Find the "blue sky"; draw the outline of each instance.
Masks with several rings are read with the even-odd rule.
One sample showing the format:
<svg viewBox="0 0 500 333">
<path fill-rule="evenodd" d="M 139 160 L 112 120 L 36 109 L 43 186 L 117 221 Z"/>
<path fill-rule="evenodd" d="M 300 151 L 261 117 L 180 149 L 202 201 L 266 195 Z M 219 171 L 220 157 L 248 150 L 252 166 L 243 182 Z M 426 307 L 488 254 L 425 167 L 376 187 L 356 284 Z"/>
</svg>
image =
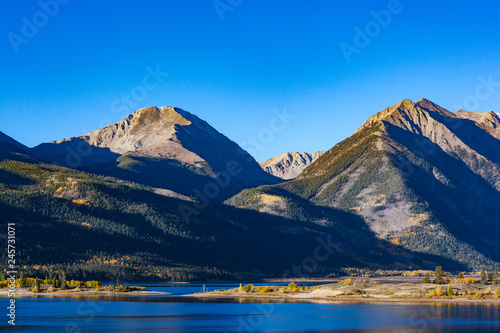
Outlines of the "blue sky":
<svg viewBox="0 0 500 333">
<path fill-rule="evenodd" d="M 54 8 L 54 0 L 42 0 L 43 5 L 36 1 L 7 1 L 0 16 L 1 41 L 0 46 L 0 130 L 28 146 L 82 134 L 120 120 L 139 107 L 170 105 L 180 107 L 195 114 L 244 147 L 251 137 L 269 134 L 252 153 L 258 161 L 289 151 L 327 150 L 354 132 L 369 116 L 405 98 L 416 101 L 425 97 L 452 111 L 460 106 L 473 111 L 500 111 L 500 37 L 499 2 L 493 1 L 416 1 L 302 1 L 226 0 L 215 1 L 99 1 L 63 0 Z M 286 110 L 295 116 L 284 128 L 269 135 L 270 123 L 276 112 Z M 347 61 L 340 45 L 356 48 Z M 161 72 L 156 81 L 147 75 L 157 69 Z M 357 30 L 368 36 L 356 39 Z M 375 19 L 373 12 L 378 13 L 380 22 Z"/>
</svg>

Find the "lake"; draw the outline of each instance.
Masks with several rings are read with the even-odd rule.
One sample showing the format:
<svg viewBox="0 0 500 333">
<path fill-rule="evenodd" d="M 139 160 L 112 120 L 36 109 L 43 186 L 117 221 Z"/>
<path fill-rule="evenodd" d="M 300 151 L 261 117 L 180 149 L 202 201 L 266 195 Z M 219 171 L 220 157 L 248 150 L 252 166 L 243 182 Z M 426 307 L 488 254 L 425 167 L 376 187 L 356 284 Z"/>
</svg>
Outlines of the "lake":
<svg viewBox="0 0 500 333">
<path fill-rule="evenodd" d="M 193 299 L 182 297 L 181 295 L 202 291 L 203 284 L 134 284 L 146 286 L 151 290 L 173 293 L 172 295 L 150 296 L 133 296 L 74 298 L 27 298 L 17 299 L 17 314 L 16 327 L 8 326 L 5 318 L 1 323 L 0 330 L 27 332 L 266 332 L 270 331 L 277 332 L 410 332 L 435 333 L 458 332 L 500 332 L 500 304 L 442 304 L 420 305 L 386 304 L 335 304 L 303 302 L 255 302 L 251 300 L 207 299 Z M 234 288 L 240 284 L 205 284 L 207 290 Z M 7 298 L 2 302 L 7 305 Z"/>
</svg>

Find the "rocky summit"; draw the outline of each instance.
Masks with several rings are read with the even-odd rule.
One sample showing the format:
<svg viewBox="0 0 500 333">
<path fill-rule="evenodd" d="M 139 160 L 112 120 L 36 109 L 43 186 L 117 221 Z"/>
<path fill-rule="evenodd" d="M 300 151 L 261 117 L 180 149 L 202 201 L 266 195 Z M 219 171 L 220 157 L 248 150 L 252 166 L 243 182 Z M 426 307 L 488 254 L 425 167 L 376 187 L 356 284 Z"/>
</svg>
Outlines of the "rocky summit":
<svg viewBox="0 0 500 333">
<path fill-rule="evenodd" d="M 470 112 L 463 110 L 459 110 L 454 113 L 459 117 L 470 120 L 481 126 L 488 132 L 493 136 L 500 139 L 500 114 L 492 111 L 486 112 Z"/>
<path fill-rule="evenodd" d="M 39 158 L 67 166 L 119 177 L 172 190 L 187 195 L 194 195 L 196 188 L 203 193 L 203 188 L 222 175 L 225 179 L 218 183 L 217 193 L 233 192 L 248 187 L 277 183 L 279 179 L 264 172 L 253 157 L 236 144 L 207 123 L 191 113 L 175 107 L 147 107 L 136 111 L 121 121 L 84 135 L 42 144 L 32 149 Z"/>
<path fill-rule="evenodd" d="M 308 166 L 323 154 L 326 152 L 324 151 L 316 151 L 311 154 L 303 152 L 292 152 L 286 153 L 259 163 L 263 170 L 272 175 L 280 178 L 286 180 L 294 179 Z"/>
</svg>

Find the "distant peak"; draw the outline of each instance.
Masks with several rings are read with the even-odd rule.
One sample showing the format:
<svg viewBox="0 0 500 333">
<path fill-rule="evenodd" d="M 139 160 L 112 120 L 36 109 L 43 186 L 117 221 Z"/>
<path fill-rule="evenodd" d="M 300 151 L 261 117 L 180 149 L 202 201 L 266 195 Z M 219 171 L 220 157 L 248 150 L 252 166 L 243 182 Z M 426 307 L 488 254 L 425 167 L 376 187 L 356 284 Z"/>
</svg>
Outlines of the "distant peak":
<svg viewBox="0 0 500 333">
<path fill-rule="evenodd" d="M 270 174 L 286 180 L 294 179 L 308 166 L 326 152 L 324 151 L 316 151 L 312 153 L 300 152 L 288 152 L 259 163 L 263 170 Z"/>
<path fill-rule="evenodd" d="M 460 109 L 455 112 L 455 115 L 461 118 L 471 120 L 478 123 L 492 127 L 495 129 L 500 129 L 500 118 L 498 113 L 492 111 L 484 112 L 475 112 L 467 111 Z"/>
<path fill-rule="evenodd" d="M 497 113 L 493 111 L 480 112 L 468 111 L 461 109 L 460 109 L 455 112 L 456 115 L 465 114 L 474 115 L 478 115 L 489 116 L 498 117 L 498 113 Z"/>
</svg>

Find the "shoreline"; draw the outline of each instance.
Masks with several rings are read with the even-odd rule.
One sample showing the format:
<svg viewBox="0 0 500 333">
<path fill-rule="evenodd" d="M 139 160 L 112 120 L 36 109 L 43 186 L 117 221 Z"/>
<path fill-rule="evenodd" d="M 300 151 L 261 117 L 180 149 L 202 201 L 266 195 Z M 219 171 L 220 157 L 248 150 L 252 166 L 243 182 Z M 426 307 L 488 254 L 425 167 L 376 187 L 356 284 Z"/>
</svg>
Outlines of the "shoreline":
<svg viewBox="0 0 500 333">
<path fill-rule="evenodd" d="M 304 302 L 330 304 L 347 304 L 351 303 L 362 304 L 423 304 L 427 303 L 434 304 L 496 304 L 500 305 L 500 299 L 476 299 L 463 297 L 449 298 L 429 298 L 407 297 L 361 297 L 357 296 L 349 297 L 309 297 L 305 295 L 233 295 L 211 294 L 193 294 L 189 295 L 184 295 L 181 297 L 192 298 L 209 298 L 214 299 L 221 298 L 225 299 L 244 300 L 262 301 L 263 300 L 271 301 L 294 302 Z"/>
<path fill-rule="evenodd" d="M 145 290 L 137 291 L 124 292 L 110 291 L 101 291 L 97 292 L 93 291 L 59 291 L 47 293 L 47 292 L 34 293 L 29 291 L 20 290 L 16 290 L 14 297 L 9 297 L 8 290 L 0 290 L 0 299 L 7 298 L 29 298 L 52 297 L 77 297 L 100 296 L 138 296 L 161 295 L 170 295 L 170 293 L 153 291 L 143 291 Z"/>
<path fill-rule="evenodd" d="M 418 283 L 409 283 L 408 279 L 403 283 L 396 283 L 399 279 L 384 279 L 386 283 L 374 280 L 370 281 L 349 278 L 335 283 L 323 284 L 309 287 L 305 285 L 300 286 L 293 282 L 286 286 L 271 285 L 267 286 L 242 285 L 238 288 L 214 290 L 210 292 L 198 293 L 186 296 L 196 298 L 209 298 L 233 299 L 237 301 L 246 300 L 258 301 L 262 300 L 273 301 L 286 301 L 290 302 L 299 301 L 329 303 L 345 303 L 400 304 L 422 304 L 426 303 L 441 304 L 455 304 L 459 303 L 478 304 L 500 304 L 500 284 L 489 285 L 474 283 L 452 283 L 446 284 Z"/>
</svg>

